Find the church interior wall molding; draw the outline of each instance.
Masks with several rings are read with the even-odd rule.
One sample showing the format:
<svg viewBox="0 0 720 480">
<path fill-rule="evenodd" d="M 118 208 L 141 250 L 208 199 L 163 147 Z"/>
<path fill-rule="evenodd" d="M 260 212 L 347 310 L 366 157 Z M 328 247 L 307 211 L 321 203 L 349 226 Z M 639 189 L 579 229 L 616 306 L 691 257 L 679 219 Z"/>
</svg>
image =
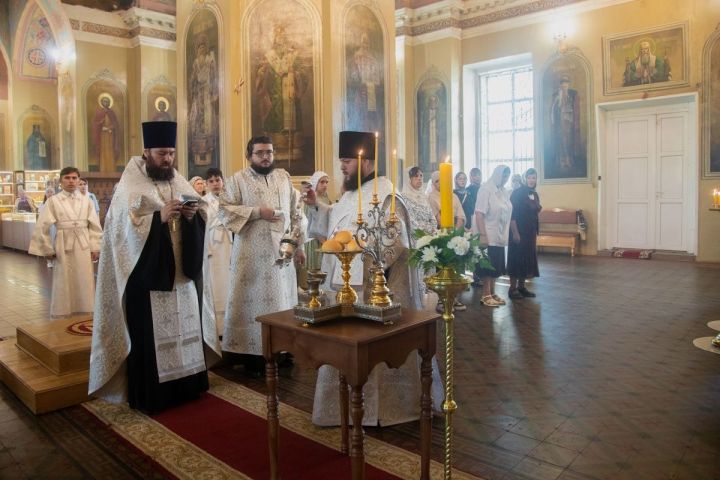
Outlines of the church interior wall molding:
<svg viewBox="0 0 720 480">
<path fill-rule="evenodd" d="M 174 16 L 167 14 L 135 7 L 124 11 L 106 12 L 81 6 L 69 5 L 62 5 L 67 12 L 76 39 L 82 41 L 126 48 L 132 48 L 139 45 L 147 45 L 167 49 L 175 49 L 176 36 Z"/>
<path fill-rule="evenodd" d="M 532 0 L 446 0 L 417 8 L 402 8 L 396 10 L 395 21 L 397 35 L 405 35 L 412 38 L 413 44 L 430 43 L 441 38 L 452 37 L 470 38 L 491 33 L 549 21 L 552 17 L 561 14 L 575 14 L 629 2 L 634 0 L 570 0 L 550 0 L 539 2 Z"/>
</svg>

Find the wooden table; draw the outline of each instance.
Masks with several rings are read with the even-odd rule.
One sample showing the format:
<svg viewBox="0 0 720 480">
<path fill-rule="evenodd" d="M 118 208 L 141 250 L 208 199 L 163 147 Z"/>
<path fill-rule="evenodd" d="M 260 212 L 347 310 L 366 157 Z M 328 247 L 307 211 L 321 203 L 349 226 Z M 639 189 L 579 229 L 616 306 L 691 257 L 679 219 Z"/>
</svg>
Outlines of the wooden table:
<svg viewBox="0 0 720 480">
<path fill-rule="evenodd" d="M 268 390 L 267 405 L 268 411 L 267 416 L 271 474 L 271 479 L 278 479 L 279 424 L 277 391 L 278 373 L 276 361 L 277 354 L 283 350 L 293 353 L 296 362 L 318 368 L 326 363 L 340 370 L 340 388 L 342 440 L 341 451 L 350 454 L 353 480 L 365 479 L 365 466 L 363 446 L 364 436 L 362 421 L 364 414 L 363 386 L 374 366 L 385 361 L 391 368 L 398 368 L 404 363 L 411 351 L 419 350 L 422 361 L 421 365 L 420 420 L 421 479 L 429 480 L 429 471 L 432 412 L 430 390 L 432 379 L 431 357 L 436 353 L 436 321 L 441 317 L 432 311 L 403 310 L 401 318 L 390 326 L 355 318 L 345 318 L 305 327 L 294 318 L 292 309 L 257 317 L 262 326 L 263 354 L 266 360 L 266 379 Z M 348 402 L 348 383 L 351 389 L 353 428 L 351 450 L 348 444 L 349 407 Z"/>
</svg>

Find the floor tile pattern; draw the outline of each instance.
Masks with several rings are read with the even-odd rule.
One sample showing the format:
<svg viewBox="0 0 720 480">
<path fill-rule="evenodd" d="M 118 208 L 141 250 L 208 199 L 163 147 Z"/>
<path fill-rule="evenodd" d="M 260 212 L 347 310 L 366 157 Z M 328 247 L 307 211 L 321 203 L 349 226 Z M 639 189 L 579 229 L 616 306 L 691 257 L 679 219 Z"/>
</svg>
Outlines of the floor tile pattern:
<svg viewBox="0 0 720 480">
<path fill-rule="evenodd" d="M 599 257 L 571 257 L 547 254 L 541 256 L 541 277 L 528 285 L 539 297 L 508 302 L 508 306 L 492 309 L 481 305 L 479 290 L 467 291 L 462 298 L 469 310 L 456 314 L 455 397 L 460 409 L 455 414 L 455 467 L 488 479 L 527 480 L 653 479 L 700 480 L 720 479 L 720 357 L 693 347 L 692 339 L 715 334 L 705 324 L 720 319 L 720 266 L 685 262 L 645 261 Z M 141 478 L 149 473 L 126 451 L 102 441 L 77 447 L 73 440 L 83 428 L 67 410 L 34 418 L 4 387 L 0 387 L 0 478 Z M 47 321 L 50 276 L 43 261 L 0 248 L 0 337 L 13 337 L 16 323 Z M 281 371 L 280 400 L 309 411 L 312 405 L 315 372 L 298 366 Z M 418 440 L 417 422 L 382 429 L 368 428 L 369 434 L 414 451 Z M 265 383 L 244 376 L 241 368 L 228 364 L 217 370 L 220 374 L 263 392 Z M 441 417 L 433 423 L 433 457 L 442 460 L 443 425 Z M 86 449 L 97 462 L 84 461 L 78 450 Z M 498 293 L 505 298 L 508 284 L 501 278 Z"/>
</svg>

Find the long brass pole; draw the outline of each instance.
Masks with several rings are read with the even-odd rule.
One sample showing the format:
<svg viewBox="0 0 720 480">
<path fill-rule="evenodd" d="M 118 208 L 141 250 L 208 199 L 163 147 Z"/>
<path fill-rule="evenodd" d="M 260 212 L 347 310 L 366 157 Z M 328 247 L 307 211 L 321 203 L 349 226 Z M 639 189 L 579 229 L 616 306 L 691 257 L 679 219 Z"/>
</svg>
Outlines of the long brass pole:
<svg viewBox="0 0 720 480">
<path fill-rule="evenodd" d="M 444 308 L 443 317 L 445 328 L 445 359 L 446 365 L 445 388 L 445 399 L 443 403 L 443 410 L 445 414 L 445 431 L 444 454 L 444 479 L 450 480 L 452 476 L 452 433 L 453 427 L 452 420 L 452 416 L 457 407 L 453 397 L 453 389 L 454 333 L 453 328 L 454 319 L 453 308 L 455 295 L 452 288 L 447 288 L 444 293 L 443 300 Z"/>
<path fill-rule="evenodd" d="M 450 480 L 452 476 L 452 435 L 453 427 L 452 416 L 458 406 L 453 398 L 454 381 L 453 377 L 454 359 L 454 337 L 453 324 L 454 320 L 453 307 L 456 296 L 469 288 L 470 280 L 457 272 L 451 267 L 440 268 L 437 273 L 426 278 L 426 283 L 429 288 L 437 293 L 439 298 L 443 305 L 443 317 L 445 329 L 445 367 L 446 371 L 445 382 L 445 399 L 443 403 L 443 411 L 445 415 L 444 472 L 444 480 Z"/>
</svg>

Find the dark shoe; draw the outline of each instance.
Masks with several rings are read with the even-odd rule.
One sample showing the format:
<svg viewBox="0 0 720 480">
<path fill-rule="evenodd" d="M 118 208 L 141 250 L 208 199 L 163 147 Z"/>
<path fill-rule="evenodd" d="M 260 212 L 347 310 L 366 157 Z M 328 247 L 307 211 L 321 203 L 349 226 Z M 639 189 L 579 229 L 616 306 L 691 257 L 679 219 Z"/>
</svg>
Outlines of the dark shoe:
<svg viewBox="0 0 720 480">
<path fill-rule="evenodd" d="M 508 295 L 509 298 L 513 300 L 522 299 L 525 297 L 516 289 L 512 289 L 514 290 L 509 290 Z"/>
<path fill-rule="evenodd" d="M 479 280 L 476 280 L 471 283 L 471 285 L 474 287 L 481 287 L 483 286 L 483 282 Z"/>
<path fill-rule="evenodd" d="M 250 377 L 257 379 L 262 378 L 265 374 L 265 359 L 261 356 L 251 355 L 247 355 L 244 362 L 245 368 L 245 374 Z"/>
<path fill-rule="evenodd" d="M 279 368 L 286 368 L 294 366 L 293 355 L 288 352 L 282 352 L 278 354 L 277 360 L 277 364 Z"/>
<path fill-rule="evenodd" d="M 466 305 L 456 300 L 453 307 L 454 311 L 466 311 L 467 309 Z"/>
<path fill-rule="evenodd" d="M 521 287 L 517 289 L 523 297 L 533 298 L 536 297 L 536 294 L 528 290 L 525 287 Z"/>
</svg>

